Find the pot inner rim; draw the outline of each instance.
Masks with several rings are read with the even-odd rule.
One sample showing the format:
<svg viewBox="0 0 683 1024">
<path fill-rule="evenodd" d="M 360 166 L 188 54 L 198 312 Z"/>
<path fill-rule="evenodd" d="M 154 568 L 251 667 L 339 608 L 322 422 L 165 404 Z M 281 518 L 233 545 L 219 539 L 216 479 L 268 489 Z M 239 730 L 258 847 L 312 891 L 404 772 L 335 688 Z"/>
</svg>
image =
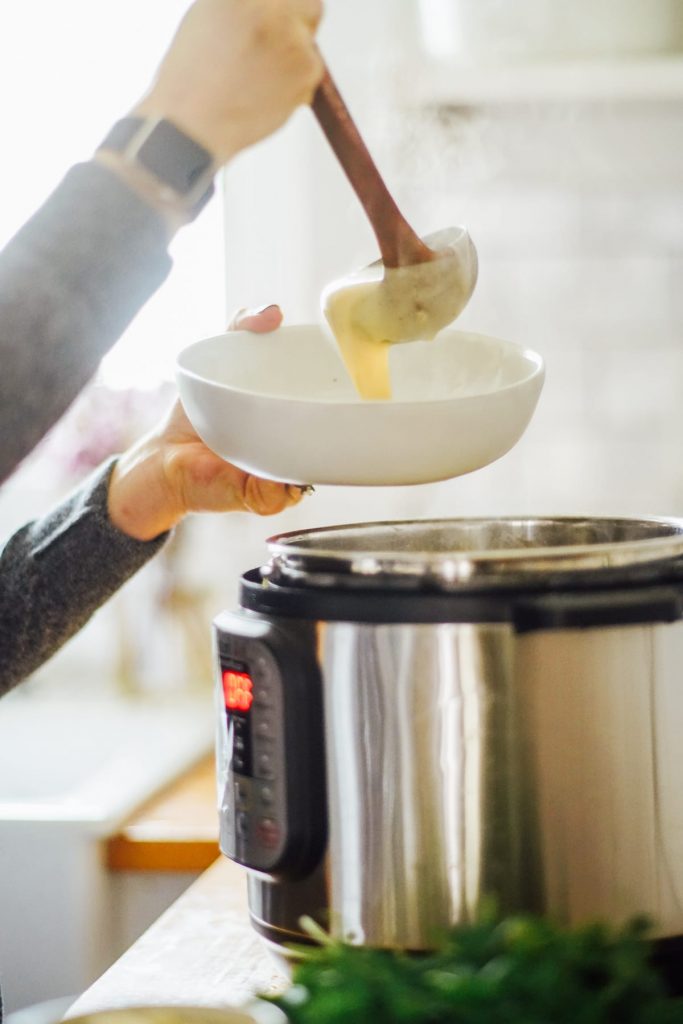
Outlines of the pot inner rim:
<svg viewBox="0 0 683 1024">
<path fill-rule="evenodd" d="M 301 581 L 323 577 L 329 585 L 333 576 L 380 577 L 404 576 L 433 578 L 448 582 L 464 582 L 485 579 L 490 582 L 551 575 L 629 569 L 675 560 L 683 556 L 683 519 L 610 517 L 535 517 L 465 518 L 371 522 L 325 527 L 276 535 L 266 541 L 272 559 L 266 575 Z"/>
</svg>

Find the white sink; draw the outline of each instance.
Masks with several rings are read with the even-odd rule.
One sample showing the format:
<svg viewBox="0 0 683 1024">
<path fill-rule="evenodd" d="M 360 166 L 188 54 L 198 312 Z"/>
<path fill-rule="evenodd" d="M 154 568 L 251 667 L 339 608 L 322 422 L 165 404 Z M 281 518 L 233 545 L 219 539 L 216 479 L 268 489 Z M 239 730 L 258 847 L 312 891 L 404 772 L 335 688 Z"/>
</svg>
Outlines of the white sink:
<svg viewBox="0 0 683 1024">
<path fill-rule="evenodd" d="M 60 701 L 28 698 L 15 694 L 0 700 L 0 821 L 54 820 L 80 822 L 90 830 L 106 834 L 137 806 L 209 750 L 213 740 L 213 712 L 211 698 L 162 702 L 158 699 L 110 699 L 88 701 Z"/>
<path fill-rule="evenodd" d="M 57 701 L 23 695 L 20 691 L 0 700 L 0 971 L 0 978 L 7 1011 L 63 995 L 77 994 L 105 969 L 119 951 L 116 947 L 116 906 L 103 854 L 103 841 L 139 806 L 211 750 L 213 745 L 214 717 L 211 695 L 191 700 L 132 699 L 74 700 Z"/>
</svg>

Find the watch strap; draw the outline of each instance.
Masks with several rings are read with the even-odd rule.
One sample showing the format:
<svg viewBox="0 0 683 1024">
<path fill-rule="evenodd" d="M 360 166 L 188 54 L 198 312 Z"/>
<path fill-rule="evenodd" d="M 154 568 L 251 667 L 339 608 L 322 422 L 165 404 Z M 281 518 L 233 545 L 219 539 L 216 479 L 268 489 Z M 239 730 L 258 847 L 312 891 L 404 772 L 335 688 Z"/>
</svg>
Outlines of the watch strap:
<svg viewBox="0 0 683 1024">
<path fill-rule="evenodd" d="M 118 153 L 127 163 L 139 165 L 158 180 L 163 188 L 169 189 L 175 198 L 186 203 L 193 219 L 206 204 L 214 193 L 213 179 L 217 169 L 212 156 L 208 151 L 169 121 L 162 119 L 148 119 L 130 116 L 117 121 L 98 148 Z"/>
</svg>

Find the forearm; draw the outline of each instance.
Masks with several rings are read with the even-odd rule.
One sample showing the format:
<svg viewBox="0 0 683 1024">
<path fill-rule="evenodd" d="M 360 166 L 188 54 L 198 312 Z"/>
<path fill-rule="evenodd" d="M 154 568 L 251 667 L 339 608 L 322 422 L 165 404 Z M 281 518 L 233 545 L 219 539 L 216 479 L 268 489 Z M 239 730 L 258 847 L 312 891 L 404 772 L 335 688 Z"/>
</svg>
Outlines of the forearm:
<svg viewBox="0 0 683 1024">
<path fill-rule="evenodd" d="M 96 370 L 101 359 L 167 275 L 171 264 L 166 250 L 168 233 L 163 217 L 107 168 L 93 162 L 74 167 L 47 201 L 0 254 L 0 482 L 6 477 L 65 411 Z"/>
<path fill-rule="evenodd" d="M 114 465 L 113 461 L 100 470 L 71 496 L 45 517 L 27 525 L 10 538 L 0 555 L 0 695 L 14 686 L 55 653 L 121 585 L 155 554 L 165 541 L 166 535 L 149 542 L 137 541 L 113 526 L 107 512 L 108 482 Z"/>
</svg>

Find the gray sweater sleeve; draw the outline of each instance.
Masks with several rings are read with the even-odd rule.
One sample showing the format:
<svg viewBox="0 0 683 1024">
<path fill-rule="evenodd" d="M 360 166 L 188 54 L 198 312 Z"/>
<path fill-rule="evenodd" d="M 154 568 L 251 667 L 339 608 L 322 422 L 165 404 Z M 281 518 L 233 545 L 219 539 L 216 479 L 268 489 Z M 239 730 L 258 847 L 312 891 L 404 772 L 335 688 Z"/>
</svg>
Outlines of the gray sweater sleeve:
<svg viewBox="0 0 683 1024">
<path fill-rule="evenodd" d="M 25 526 L 11 537 L 0 554 L 0 695 L 31 673 L 82 627 L 96 609 L 163 545 L 167 534 L 149 542 L 140 542 L 119 531 L 110 521 L 107 512 L 108 481 L 116 460 L 111 460 L 48 515 Z"/>
<path fill-rule="evenodd" d="M 170 271 L 166 229 L 161 217 L 107 169 L 93 162 L 74 167 L 43 206 L 0 253 L 0 482 L 5 479 L 63 413 L 97 369 L 100 360 Z M 164 541 L 140 543 L 119 532 L 107 517 L 107 486 L 112 463 L 46 517 L 28 525 L 11 537 L 0 555 L 0 694 L 34 670 L 83 625 L 90 616 Z"/>
<path fill-rule="evenodd" d="M 101 359 L 170 271 L 166 230 L 162 218 L 109 170 L 94 162 L 74 166 L 54 193 L 0 253 L 0 482 L 5 479 L 59 418 L 95 372 Z"/>
</svg>

